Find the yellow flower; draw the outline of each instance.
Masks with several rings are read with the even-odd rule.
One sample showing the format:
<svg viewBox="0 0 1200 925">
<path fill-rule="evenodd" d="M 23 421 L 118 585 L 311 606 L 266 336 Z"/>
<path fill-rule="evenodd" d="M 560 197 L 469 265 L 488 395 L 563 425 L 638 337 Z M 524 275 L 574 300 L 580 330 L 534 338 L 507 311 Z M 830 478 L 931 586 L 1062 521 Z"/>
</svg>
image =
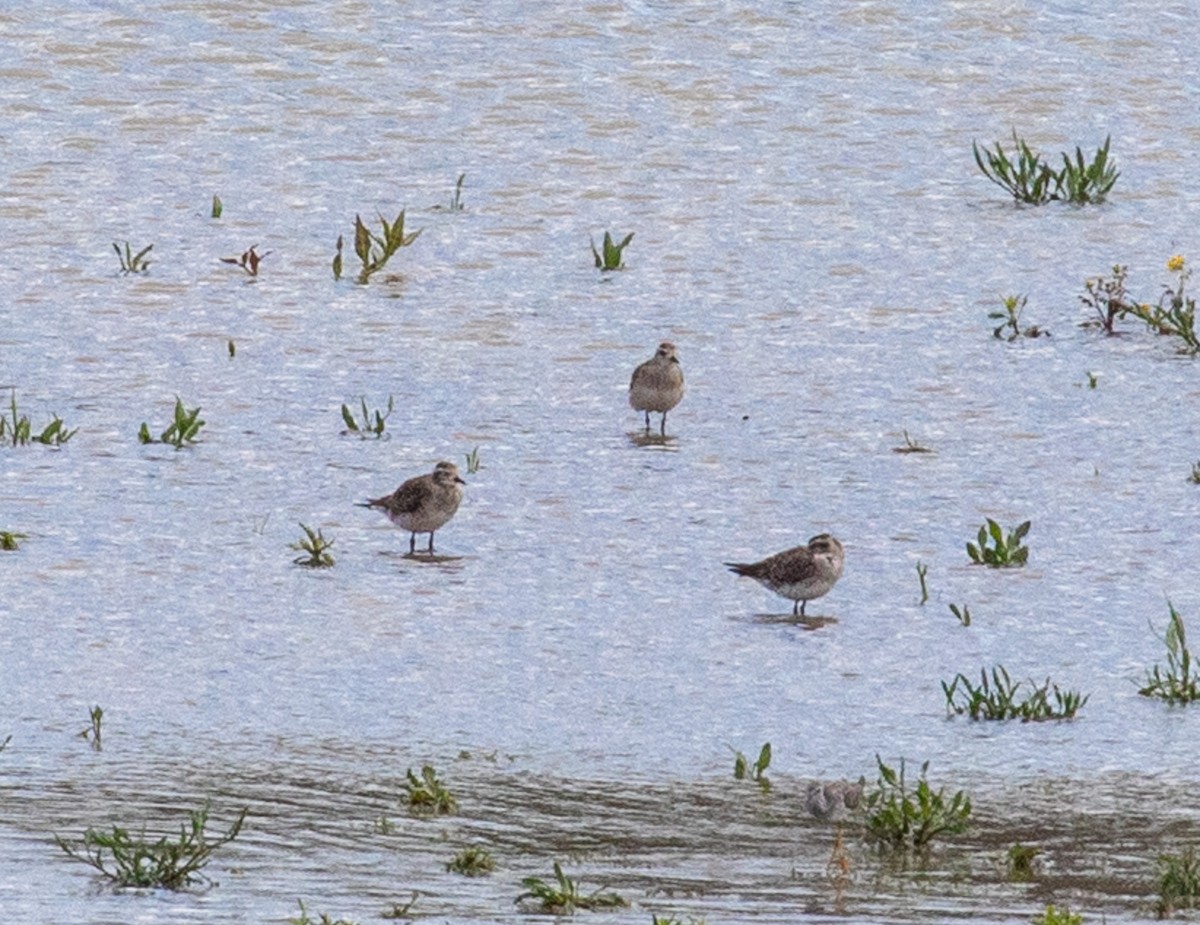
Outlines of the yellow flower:
<svg viewBox="0 0 1200 925">
<path fill-rule="evenodd" d="M 1182 255 L 1176 255 L 1167 260 L 1167 269 L 1171 272 L 1178 272 L 1183 270 L 1186 261 Z"/>
</svg>

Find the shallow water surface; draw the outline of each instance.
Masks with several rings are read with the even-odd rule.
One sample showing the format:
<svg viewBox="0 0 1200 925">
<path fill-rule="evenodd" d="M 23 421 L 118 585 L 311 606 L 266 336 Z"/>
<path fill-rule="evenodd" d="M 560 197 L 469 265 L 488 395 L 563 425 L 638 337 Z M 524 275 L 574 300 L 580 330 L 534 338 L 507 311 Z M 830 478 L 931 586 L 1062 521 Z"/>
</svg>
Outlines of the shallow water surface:
<svg viewBox="0 0 1200 925">
<path fill-rule="evenodd" d="M 24 921 L 283 922 L 299 907 L 365 922 L 418 891 L 417 912 L 463 923 L 513 917 L 521 876 L 549 876 L 553 862 L 636 903 L 597 920 L 645 921 L 651 913 L 718 920 L 1027 921 L 1050 901 L 1118 921 L 1144 917 L 1154 900 L 1154 858 L 1196 839 L 1196 716 L 1139 698 L 1136 687 L 1162 652 L 1168 601 L 1196 620 L 1195 362 L 1128 321 L 1118 338 L 1084 327 L 1083 280 L 1127 263 L 1132 292 L 1156 300 L 1172 254 L 1193 255 L 1195 79 L 1182 9 L 867 5 L 596 4 L 571 12 L 546 4 L 412 5 L 389 17 L 365 4 L 193 2 L 3 12 L 0 149 L 0 377 L 38 429 L 56 413 L 79 432 L 64 448 L 0 447 L 0 529 L 28 534 L 17 553 L 3 553 L 0 697 L 0 908 Z M 827 876 L 833 832 L 802 809 L 809 779 L 874 777 L 876 757 L 930 764 L 932 782 L 973 794 L 977 822 L 921 865 L 895 870 L 846 829 L 850 879 Z M 213 859 L 216 889 L 176 895 L 114 893 L 52 843 L 112 823 L 166 832 L 208 798 L 218 827 L 249 806 L 245 833 Z M 1102 207 L 1016 208 L 975 170 L 970 143 L 1007 139 L 1013 127 L 1045 153 L 1111 142 L 1122 177 Z M 947 719 L 940 681 L 995 665 L 1091 695 L 1072 724 L 978 724 Z M 481 464 L 432 561 L 404 556 L 409 538 L 355 503 L 478 447 Z M 816 628 L 787 619 L 792 605 L 721 565 L 764 557 L 828 530 L 846 545 L 846 576 L 808 609 Z M 647 440 L 626 400 L 629 373 L 665 338 L 677 343 L 688 386 L 663 439 Z M 401 210 L 421 236 L 366 287 L 330 275 L 336 237 Z M 985 519 L 1031 521 L 1029 567 L 1001 572 L 969 565 L 963 547 Z M 430 762 L 462 802 L 451 819 L 411 820 L 399 803 L 405 769 Z M 194 447 L 140 446 L 138 425 L 165 428 L 177 395 L 207 421 Z M 1019 292 L 1047 338 L 998 341 L 986 314 Z M 317 574 L 291 564 L 302 521 L 334 539 L 335 568 Z M 445 860 L 469 841 L 490 846 L 501 869 L 480 882 L 446 873 Z M 733 750 L 752 752 L 773 743 L 770 794 L 731 780 Z M 396 403 L 380 441 L 343 434 L 341 403 L 381 407 Z M 621 273 L 597 274 L 587 243 L 634 232 Z M 1034 881 L 1009 883 L 1003 853 L 1017 840 L 1044 849 Z M 121 277 L 110 243 L 154 244 L 150 273 Z M 219 261 L 254 245 L 265 258 L 257 279 Z M 94 704 L 104 706 L 102 752 L 78 736 Z M 920 605 L 916 563 L 929 565 L 930 601 Z M 947 605 L 969 605 L 973 624 L 961 628 Z M 896 454 L 907 434 L 934 453 Z M 446 209 L 463 172 L 465 211 Z"/>
</svg>

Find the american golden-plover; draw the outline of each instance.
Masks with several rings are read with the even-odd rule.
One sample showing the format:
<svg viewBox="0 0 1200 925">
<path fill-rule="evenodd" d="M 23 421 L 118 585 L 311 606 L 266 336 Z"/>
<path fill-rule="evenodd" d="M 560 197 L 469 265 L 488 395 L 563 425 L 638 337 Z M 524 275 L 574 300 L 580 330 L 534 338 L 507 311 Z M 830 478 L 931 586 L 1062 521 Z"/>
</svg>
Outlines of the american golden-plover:
<svg viewBox="0 0 1200 925">
<path fill-rule="evenodd" d="M 434 533 L 454 516 L 463 497 L 463 487 L 466 483 L 460 476 L 457 466 L 450 462 L 442 461 L 437 463 L 432 473 L 411 478 L 403 482 L 393 493 L 365 502 L 359 502 L 360 506 L 381 510 L 399 528 L 410 532 L 410 555 L 415 552 L 416 534 L 430 533 L 428 553 L 434 553 Z"/>
<path fill-rule="evenodd" d="M 792 548 L 755 563 L 724 563 L 736 574 L 754 579 L 780 596 L 794 601 L 793 615 L 804 616 L 804 608 L 807 601 L 823 596 L 831 590 L 843 573 L 844 553 L 841 543 L 829 534 L 821 534 L 810 539 L 807 545 Z"/>
<path fill-rule="evenodd" d="M 684 392 L 684 378 L 674 343 L 664 341 L 659 346 L 654 357 L 638 366 L 632 374 L 629 391 L 629 403 L 635 410 L 644 412 L 646 431 L 650 431 L 650 412 L 657 412 L 662 414 L 660 432 L 664 437 L 667 412 L 679 404 Z"/>
</svg>

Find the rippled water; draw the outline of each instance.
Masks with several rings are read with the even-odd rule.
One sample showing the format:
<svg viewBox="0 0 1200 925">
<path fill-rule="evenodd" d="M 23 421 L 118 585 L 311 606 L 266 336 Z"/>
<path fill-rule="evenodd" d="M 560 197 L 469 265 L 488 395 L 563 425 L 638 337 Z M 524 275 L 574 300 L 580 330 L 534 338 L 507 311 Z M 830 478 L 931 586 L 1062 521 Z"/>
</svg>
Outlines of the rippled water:
<svg viewBox="0 0 1200 925">
<path fill-rule="evenodd" d="M 1122 262 L 1142 299 L 1158 298 L 1168 255 L 1193 253 L 1197 76 L 1186 8 L 882 4 L 594 4 L 587 7 L 180 2 L 4 11 L 0 63 L 0 378 L 38 427 L 56 413 L 79 432 L 64 449 L 0 448 L 0 528 L 29 535 L 3 564 L 0 723 L 0 909 L 25 921 L 281 921 L 307 907 L 364 922 L 420 890 L 416 911 L 454 922 L 512 917 L 522 875 L 548 876 L 554 859 L 637 903 L 597 920 L 646 921 L 652 912 L 721 920 L 1026 920 L 1050 900 L 1123 921 L 1150 908 L 1154 857 L 1196 838 L 1196 717 L 1139 699 L 1136 684 L 1161 653 L 1168 601 L 1196 621 L 1196 363 L 1132 325 L 1117 339 L 1080 327 L 1082 281 Z M 836 888 L 824 874 L 832 833 L 802 813 L 807 779 L 873 774 L 875 756 L 931 762 L 932 780 L 972 791 L 978 824 L 919 871 L 892 871 L 852 839 L 853 883 Z M 50 836 L 116 823 L 165 831 L 207 797 L 222 822 L 249 805 L 246 832 L 212 862 L 220 887 L 200 894 L 114 895 L 56 849 Z M 1046 153 L 1111 141 L 1122 176 L 1105 207 L 1018 209 L 976 172 L 970 142 L 1004 139 L 1014 127 Z M 940 681 L 993 664 L 1092 695 L 1076 723 L 1034 726 L 946 721 Z M 406 536 L 354 503 L 477 447 L 482 461 L 458 516 L 438 534 L 439 562 L 405 559 Z M 825 530 L 847 545 L 846 577 L 809 611 L 835 619 L 814 632 L 780 618 L 791 606 L 720 564 L 765 556 Z M 689 388 L 662 441 L 644 441 L 624 396 L 630 371 L 665 337 L 677 342 Z M 330 278 L 335 238 L 403 207 L 421 237 L 367 287 Z M 1009 526 L 1032 519 L 1030 567 L 1005 573 L 969 567 L 962 546 L 989 515 Z M 410 821 L 396 802 L 405 768 L 437 765 L 463 803 L 451 821 Z M 184 451 L 137 444 L 139 423 L 165 427 L 176 395 L 204 412 L 200 443 Z M 1053 336 L 1009 344 L 992 339 L 987 313 L 1012 293 L 1029 294 L 1025 318 Z M 382 442 L 342 435 L 340 404 L 397 402 Z M 317 575 L 291 565 L 301 520 L 334 537 L 335 568 Z M 732 748 L 749 752 L 774 743 L 770 797 L 731 781 Z M 455 846 L 474 840 L 491 846 L 502 868 L 481 882 L 443 872 Z M 1042 845 L 1047 863 L 1033 885 L 1008 884 L 1001 859 L 1014 840 Z M 606 231 L 634 234 L 623 273 L 598 275 L 587 245 Z M 111 241 L 155 246 L 149 275 L 120 277 Z M 254 244 L 267 255 L 257 280 L 219 261 Z M 77 737 L 94 703 L 105 708 L 102 752 Z M 920 606 L 916 562 L 928 563 L 931 600 Z M 935 454 L 896 455 L 905 431 Z M 445 210 L 463 172 L 465 212 Z M 960 628 L 948 604 L 970 605 L 974 623 Z"/>
</svg>

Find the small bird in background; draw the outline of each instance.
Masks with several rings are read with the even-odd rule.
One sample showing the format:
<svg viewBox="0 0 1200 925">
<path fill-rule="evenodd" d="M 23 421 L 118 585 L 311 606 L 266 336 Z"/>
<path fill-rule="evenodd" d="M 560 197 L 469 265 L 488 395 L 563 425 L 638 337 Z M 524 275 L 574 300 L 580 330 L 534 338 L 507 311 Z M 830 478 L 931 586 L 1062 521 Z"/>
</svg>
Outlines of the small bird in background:
<svg viewBox="0 0 1200 925">
<path fill-rule="evenodd" d="M 823 533 L 810 539 L 807 545 L 792 548 L 755 563 L 724 563 L 736 574 L 754 579 L 780 596 L 794 601 L 793 615 L 804 616 L 806 601 L 821 597 L 830 591 L 843 573 L 844 551 L 840 542 L 831 535 Z"/>
<path fill-rule="evenodd" d="M 850 859 L 843 846 L 842 824 L 846 817 L 862 804 L 865 780 L 860 778 L 859 782 L 838 781 L 826 782 L 814 781 L 809 784 L 806 791 L 805 805 L 810 815 L 821 821 L 831 821 L 837 824 L 832 852 L 826 868 L 828 873 L 839 872 L 844 877 L 850 873 Z"/>
<path fill-rule="evenodd" d="M 395 526 L 410 532 L 410 555 L 415 553 L 416 534 L 430 533 L 428 553 L 434 553 L 434 533 L 454 516 L 463 498 L 465 481 L 460 477 L 457 466 L 446 460 L 437 463 L 432 473 L 407 479 L 391 494 L 364 502 L 357 502 L 361 506 L 381 510 Z"/>
<path fill-rule="evenodd" d="M 659 346 L 654 356 L 637 367 L 632 374 L 629 392 L 629 403 L 635 410 L 644 412 L 646 431 L 650 431 L 650 412 L 657 412 L 662 414 L 660 434 L 665 437 L 665 425 L 667 413 L 679 403 L 684 394 L 684 378 L 674 344 L 665 340 Z"/>
</svg>

